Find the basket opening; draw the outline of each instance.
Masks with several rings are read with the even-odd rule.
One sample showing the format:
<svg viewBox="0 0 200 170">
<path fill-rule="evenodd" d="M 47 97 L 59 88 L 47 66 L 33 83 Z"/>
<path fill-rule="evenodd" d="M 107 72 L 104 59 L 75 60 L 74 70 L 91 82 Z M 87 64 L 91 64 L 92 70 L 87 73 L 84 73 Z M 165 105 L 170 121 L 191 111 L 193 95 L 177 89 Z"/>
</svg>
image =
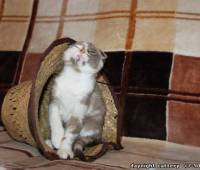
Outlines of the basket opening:
<svg viewBox="0 0 200 170">
<path fill-rule="evenodd" d="M 50 159 L 58 159 L 57 155 L 55 150 L 47 144 L 46 145 L 46 140 L 50 139 L 51 132 L 50 131 L 49 118 L 48 114 L 49 104 L 51 100 L 51 91 L 55 77 L 58 73 L 54 73 L 56 74 L 51 75 L 46 82 L 42 90 L 42 92 L 40 96 L 39 103 L 38 115 L 39 123 L 40 138 L 42 145 L 43 143 L 43 148 L 41 151 Z M 84 155 L 80 155 L 83 157 L 81 159 L 80 157 L 78 158 L 76 157 L 75 159 L 80 159 L 86 161 L 86 159 L 88 159 L 87 161 L 95 159 L 93 157 L 93 156 L 88 157 L 86 156 L 87 154 L 92 155 L 92 154 L 96 155 L 96 153 L 106 152 L 103 149 L 104 146 L 96 143 L 90 143 L 92 144 L 88 145 L 86 151 L 84 151 Z"/>
</svg>

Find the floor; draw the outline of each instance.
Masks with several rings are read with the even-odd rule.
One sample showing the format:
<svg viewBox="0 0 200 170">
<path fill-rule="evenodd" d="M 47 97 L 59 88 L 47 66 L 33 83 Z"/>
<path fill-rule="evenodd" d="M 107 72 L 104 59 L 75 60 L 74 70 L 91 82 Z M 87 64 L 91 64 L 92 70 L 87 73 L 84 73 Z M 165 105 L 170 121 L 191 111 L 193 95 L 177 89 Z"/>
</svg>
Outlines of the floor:
<svg viewBox="0 0 200 170">
<path fill-rule="evenodd" d="M 124 147 L 124 149 L 120 151 L 111 151 L 97 160 L 92 163 L 88 163 L 72 160 L 60 160 L 50 161 L 46 159 L 39 153 L 37 149 L 25 144 L 17 142 L 10 138 L 4 128 L 0 126 L 0 165 L 6 169 L 37 169 L 41 170 L 46 169 L 50 170 L 59 168 L 60 170 L 70 168 L 68 169 L 81 170 L 86 169 L 111 170 L 134 169 L 149 169 L 153 170 L 162 169 L 170 170 L 175 169 L 181 169 L 190 170 L 189 166 L 193 166 L 193 169 L 200 169 L 200 148 L 196 147 L 188 146 L 161 141 L 155 140 L 123 137 L 122 143 Z M 183 166 L 188 166 L 186 168 Z"/>
</svg>

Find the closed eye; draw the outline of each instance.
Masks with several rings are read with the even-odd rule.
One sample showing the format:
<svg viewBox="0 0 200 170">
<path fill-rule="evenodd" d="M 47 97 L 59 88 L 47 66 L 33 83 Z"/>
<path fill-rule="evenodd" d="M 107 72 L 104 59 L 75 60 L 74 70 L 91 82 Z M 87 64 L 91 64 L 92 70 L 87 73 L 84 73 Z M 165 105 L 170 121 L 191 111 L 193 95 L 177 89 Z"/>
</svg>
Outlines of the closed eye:
<svg viewBox="0 0 200 170">
<path fill-rule="evenodd" d="M 91 55 L 97 55 L 97 51 L 95 50 L 88 50 L 88 53 Z"/>
</svg>

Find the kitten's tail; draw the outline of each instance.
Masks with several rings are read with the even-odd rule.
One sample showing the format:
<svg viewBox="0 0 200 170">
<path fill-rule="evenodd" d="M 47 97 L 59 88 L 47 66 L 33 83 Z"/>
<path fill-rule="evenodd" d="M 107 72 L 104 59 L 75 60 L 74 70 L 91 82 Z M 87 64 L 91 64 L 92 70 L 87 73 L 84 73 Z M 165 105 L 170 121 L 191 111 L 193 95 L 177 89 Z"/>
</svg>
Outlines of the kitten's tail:
<svg viewBox="0 0 200 170">
<path fill-rule="evenodd" d="M 86 159 L 83 153 L 84 149 L 86 145 L 94 143 L 94 138 L 89 136 L 85 137 L 80 137 L 76 140 L 74 145 L 73 148 L 75 155 L 76 156 L 83 161 L 86 161 Z"/>
</svg>

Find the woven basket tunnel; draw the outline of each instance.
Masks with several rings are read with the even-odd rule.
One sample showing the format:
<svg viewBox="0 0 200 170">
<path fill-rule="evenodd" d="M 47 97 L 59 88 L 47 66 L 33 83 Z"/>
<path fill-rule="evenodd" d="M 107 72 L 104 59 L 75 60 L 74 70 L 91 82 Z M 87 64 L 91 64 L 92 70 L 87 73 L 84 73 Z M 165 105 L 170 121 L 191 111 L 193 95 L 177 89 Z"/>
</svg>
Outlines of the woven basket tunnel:
<svg viewBox="0 0 200 170">
<path fill-rule="evenodd" d="M 48 93 L 44 94 L 44 90 L 46 86 L 48 86 L 49 81 L 55 74 L 59 72 L 63 65 L 62 57 L 64 52 L 69 46 L 71 44 L 75 42 L 74 40 L 67 38 L 54 41 L 44 53 L 41 62 L 38 67 L 35 75 L 33 79 L 29 81 L 24 82 L 18 85 L 11 88 L 7 93 L 4 99 L 2 110 L 2 120 L 10 136 L 18 141 L 26 143 L 38 148 L 48 159 L 56 159 L 58 158 L 55 151 L 47 146 L 44 141 L 44 136 L 41 132 L 40 117 L 40 112 L 44 110 L 45 107 L 47 111 L 49 105 L 43 106 L 43 100 L 44 96 L 50 97 Z M 106 76 L 101 76 L 97 79 L 105 84 L 98 83 L 99 88 L 100 87 L 107 110 L 103 130 L 103 143 L 92 147 L 87 148 L 84 153 L 86 157 L 91 158 L 97 158 L 104 151 L 105 153 L 105 146 L 113 145 L 119 148 L 121 146 L 118 134 L 118 130 L 117 126 L 118 122 L 118 108 L 114 94 L 112 93 L 112 89 L 106 85 L 107 81 Z"/>
</svg>

